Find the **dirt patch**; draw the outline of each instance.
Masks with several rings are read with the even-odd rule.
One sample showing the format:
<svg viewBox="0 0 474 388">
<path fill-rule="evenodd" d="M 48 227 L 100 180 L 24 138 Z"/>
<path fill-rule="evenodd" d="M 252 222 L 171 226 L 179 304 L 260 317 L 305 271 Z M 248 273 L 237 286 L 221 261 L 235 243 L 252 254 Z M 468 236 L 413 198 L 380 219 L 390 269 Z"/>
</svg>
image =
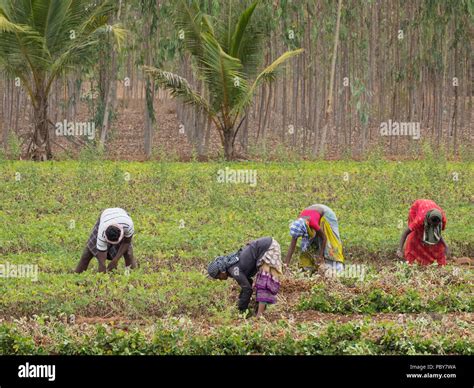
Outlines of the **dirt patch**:
<svg viewBox="0 0 474 388">
<path fill-rule="evenodd" d="M 185 267 L 190 270 L 205 271 L 209 260 L 201 257 L 184 258 L 177 256 L 164 258 L 152 257 L 146 257 L 139 259 L 139 264 L 147 266 L 149 270 L 158 271 L 163 269 L 174 270 L 178 267 Z M 377 269 L 384 268 L 394 265 L 401 260 L 394 256 L 386 256 L 378 252 L 371 252 L 356 250 L 347 252 L 347 264 L 365 264 L 373 266 Z M 288 277 L 282 285 L 282 291 L 289 290 L 290 292 L 292 287 L 296 287 L 300 292 L 302 287 L 307 287 L 304 285 L 312 285 L 311 281 L 305 280 L 302 281 Z M 455 257 L 447 260 L 448 264 L 453 265 L 472 266 L 474 263 L 474 259 L 467 257 Z"/>
<path fill-rule="evenodd" d="M 94 317 L 90 317 L 78 316 L 80 317 L 76 317 L 74 323 L 79 324 L 84 324 L 82 323 L 91 324 L 129 324 L 139 322 L 141 321 L 134 321 L 124 317 L 119 316 L 109 317 L 100 317 L 96 316 Z"/>
<path fill-rule="evenodd" d="M 288 277 L 282 278 L 281 287 L 281 293 L 285 294 L 302 293 L 300 292 L 310 291 L 313 286 L 315 282 L 310 279 L 295 279 Z"/>
<path fill-rule="evenodd" d="M 73 322 L 69 322 L 73 325 L 76 325 L 80 327 L 84 327 L 96 325 L 106 325 L 114 328 L 123 330 L 128 331 L 132 327 L 140 327 L 149 326 L 151 322 L 144 320 L 135 320 L 120 316 L 105 317 L 95 316 L 88 317 L 84 316 L 77 316 Z"/>
<path fill-rule="evenodd" d="M 462 257 L 458 258 L 453 258 L 452 262 L 449 261 L 447 262 L 455 265 L 462 265 L 471 266 L 474 264 L 474 260 L 468 257 Z"/>
</svg>

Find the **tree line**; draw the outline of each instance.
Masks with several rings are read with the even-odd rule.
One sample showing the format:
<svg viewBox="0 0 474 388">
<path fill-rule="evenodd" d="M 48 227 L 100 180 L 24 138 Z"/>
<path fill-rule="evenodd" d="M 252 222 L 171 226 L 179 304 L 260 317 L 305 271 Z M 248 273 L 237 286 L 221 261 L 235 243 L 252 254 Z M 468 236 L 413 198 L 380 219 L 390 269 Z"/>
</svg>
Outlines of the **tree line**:
<svg viewBox="0 0 474 388">
<path fill-rule="evenodd" d="M 211 153 L 209 137 L 219 136 L 224 154 L 229 159 L 248 153 L 251 148 L 280 147 L 302 154 L 323 157 L 327 154 L 361 156 L 372 146 L 383 146 L 386 153 L 399 155 L 420 149 L 420 141 L 400 136 L 381 136 L 380 126 L 388 122 L 420 124 L 422 139 L 455 154 L 472 145 L 472 110 L 474 86 L 474 64 L 472 56 L 472 26 L 474 7 L 472 0 L 359 1 L 303 0 L 246 1 L 188 0 L 176 1 L 154 0 L 87 1 L 57 2 L 44 0 L 11 2 L 0 0 L 0 80 L 2 140 L 5 153 L 12 147 L 12 138 L 17 138 L 26 157 L 38 160 L 52 159 L 55 144 L 54 118 L 67 116 L 73 122 L 80 105 L 86 106 L 98 132 L 94 140 L 70 137 L 71 147 L 79 148 L 88 143 L 99 149 L 106 149 L 120 106 L 136 100 L 143 113 L 143 142 L 146 155 L 152 156 L 153 136 L 161 128 L 155 116 L 165 99 L 176 98 L 177 128 L 181 125 L 199 156 Z M 33 119 L 26 124 L 23 119 L 28 112 Z"/>
</svg>

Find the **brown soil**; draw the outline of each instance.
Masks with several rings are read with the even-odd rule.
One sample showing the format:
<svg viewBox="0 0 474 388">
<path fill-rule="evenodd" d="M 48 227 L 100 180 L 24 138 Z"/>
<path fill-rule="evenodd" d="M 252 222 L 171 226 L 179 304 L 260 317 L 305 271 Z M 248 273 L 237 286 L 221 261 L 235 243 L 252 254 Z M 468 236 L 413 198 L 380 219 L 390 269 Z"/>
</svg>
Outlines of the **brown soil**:
<svg viewBox="0 0 474 388">
<path fill-rule="evenodd" d="M 474 260 L 468 257 L 463 257 L 459 258 L 454 258 L 453 260 L 453 264 L 458 265 L 464 265 L 471 266 L 474 264 Z"/>
<path fill-rule="evenodd" d="M 131 320 L 125 317 L 118 316 L 108 317 L 109 318 L 95 316 L 93 317 L 76 317 L 74 324 L 98 324 L 121 325 L 127 325 L 139 323 L 142 321 L 137 321 Z"/>
<path fill-rule="evenodd" d="M 122 100 L 123 91 L 119 87 L 116 117 L 112 124 L 106 146 L 106 159 L 120 160 L 143 161 L 147 159 L 144 148 L 144 100 L 137 99 L 129 100 Z M 185 134 L 180 133 L 179 128 L 180 124 L 176 112 L 176 101 L 171 99 L 155 99 L 156 129 L 153 135 L 153 152 L 152 159 L 159 159 L 189 161 L 193 159 L 193 145 Z M 63 137 L 57 137 L 53 132 L 53 154 L 59 159 L 66 152 L 74 157 L 78 155 L 81 148 L 85 143 L 84 138 L 76 137 L 71 141 Z M 60 122 L 64 120 L 79 122 L 88 122 L 92 119 L 85 102 L 78 105 L 76 117 L 72 117 L 58 109 L 50 113 L 52 122 Z M 387 158 L 391 160 L 411 159 L 406 153 L 408 148 L 408 139 L 397 139 L 398 146 L 390 150 L 388 139 L 385 144 Z M 24 114 L 19 115 L 17 134 L 23 141 L 31 133 L 32 125 L 32 119 L 29 110 L 19 107 Z M 213 128 L 210 133 L 209 151 L 206 156 L 197 157 L 197 160 L 204 161 L 210 159 L 216 159 L 222 148 L 217 131 Z M 278 130 L 266 133 L 265 142 L 268 150 L 274 150 L 281 142 Z M 327 160 L 338 160 L 345 151 L 342 145 L 336 146 L 332 144 L 328 144 L 326 155 Z M 249 126 L 249 144 L 255 145 L 258 126 L 258 117 L 251 119 Z M 237 160 L 244 160 L 249 159 L 249 155 L 243 155 L 237 140 L 236 145 Z M 459 129 L 459 139 L 471 139 L 467 129 Z M 376 136 L 368 141 L 368 149 L 379 144 L 380 138 Z M 280 112 L 272 112 L 276 119 L 275 123 L 269 122 L 274 126 L 281 121 Z M 355 126 L 353 138 L 357 139 L 358 130 Z M 358 159 L 361 155 L 354 154 L 354 159 Z M 444 127 L 448 128 L 450 123 L 445 123 Z M 353 146 L 355 152 L 359 145 Z M 259 159 L 256 155 L 251 159 Z M 0 120 L 5 119 L 0 115 Z"/>
</svg>

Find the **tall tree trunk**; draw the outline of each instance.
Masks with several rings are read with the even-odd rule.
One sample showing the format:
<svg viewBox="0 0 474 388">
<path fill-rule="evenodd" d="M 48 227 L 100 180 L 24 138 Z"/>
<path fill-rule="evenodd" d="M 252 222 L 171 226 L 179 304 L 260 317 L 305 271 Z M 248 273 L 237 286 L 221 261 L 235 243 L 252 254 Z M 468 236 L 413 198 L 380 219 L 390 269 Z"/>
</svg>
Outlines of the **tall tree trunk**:
<svg viewBox="0 0 474 388">
<path fill-rule="evenodd" d="M 145 118 L 144 135 L 144 149 L 146 157 L 150 158 L 152 153 L 153 135 L 153 131 L 155 123 L 154 104 L 154 100 L 155 92 L 154 83 L 147 74 L 145 77 L 145 89 L 146 87 L 145 95 L 144 114 Z M 151 59 L 152 53 L 149 44 L 149 39 L 145 39 L 145 63 L 151 66 Z M 143 26 L 144 36 L 150 36 L 151 30 L 151 21 L 149 16 Z"/>
<path fill-rule="evenodd" d="M 7 124 L 8 120 L 8 104 L 10 100 L 8 94 L 8 86 L 10 82 L 11 81 L 7 79 L 9 78 L 4 77 L 2 82 L 3 82 L 2 86 L 4 86 L 3 89 L 2 113 L 2 115 L 3 120 L 1 120 L 0 124 L 1 124 L 3 128 L 2 133 L 2 139 L 5 152 L 6 151 L 8 151 L 9 126 Z"/>
<path fill-rule="evenodd" d="M 323 128 L 322 133 L 320 147 L 320 155 L 324 156 L 326 142 L 326 138 L 330 117 L 332 116 L 333 106 L 332 107 L 334 80 L 336 63 L 337 55 L 337 50 L 339 38 L 340 22 L 341 13 L 342 5 L 342 0 L 338 0 L 338 5 L 337 18 L 333 52 L 331 69 L 329 85 L 329 91 L 327 100 L 326 105 L 325 120 L 325 124 Z"/>
<path fill-rule="evenodd" d="M 110 69 L 109 84 L 107 93 L 102 126 L 99 147 L 104 150 L 107 134 L 109 129 L 110 123 L 110 117 L 111 113 L 115 111 L 115 107 L 117 95 L 117 57 L 115 48 L 112 45 L 111 56 L 111 64 Z M 121 20 L 120 19 L 122 0 L 119 0 L 119 4 L 117 14 L 117 21 Z"/>
<path fill-rule="evenodd" d="M 281 140 L 283 144 L 285 141 L 285 137 L 287 129 L 288 122 L 287 103 L 288 105 L 287 96 L 287 71 L 285 66 L 283 80 L 282 79 L 283 84 L 282 109 L 282 123 Z"/>
<path fill-rule="evenodd" d="M 146 157 L 150 158 L 152 153 L 153 133 L 153 129 L 155 122 L 154 109 L 153 105 L 154 95 L 154 89 L 153 82 L 147 77 L 145 85 L 146 89 L 146 94 L 144 114 L 145 118 L 144 139 L 144 149 Z"/>
<path fill-rule="evenodd" d="M 28 156 L 36 161 L 40 161 L 52 159 L 52 155 L 49 132 L 49 122 L 47 113 L 48 111 L 48 98 L 44 87 L 40 87 L 36 92 L 35 96 L 34 113 L 34 131 L 32 141 L 28 150 Z"/>
<path fill-rule="evenodd" d="M 224 151 L 225 159 L 228 161 L 232 160 L 234 156 L 234 143 L 233 145 L 234 139 L 234 130 L 230 129 L 224 131 L 224 142 L 223 147 L 224 145 Z"/>
</svg>

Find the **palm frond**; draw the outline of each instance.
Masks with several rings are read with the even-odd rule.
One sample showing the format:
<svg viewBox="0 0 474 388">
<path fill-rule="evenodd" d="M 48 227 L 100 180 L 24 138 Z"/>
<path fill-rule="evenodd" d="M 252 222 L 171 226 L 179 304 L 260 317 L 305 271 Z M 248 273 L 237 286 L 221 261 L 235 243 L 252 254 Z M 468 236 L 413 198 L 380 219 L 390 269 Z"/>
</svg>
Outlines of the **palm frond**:
<svg viewBox="0 0 474 388">
<path fill-rule="evenodd" d="M 184 103 L 195 106 L 206 111 L 209 115 L 214 115 L 214 113 L 210 108 L 207 102 L 198 92 L 194 91 L 187 80 L 179 75 L 149 66 L 144 66 L 142 69 L 156 81 L 158 85 L 170 91 L 172 96 L 180 98 Z"/>
<path fill-rule="evenodd" d="M 202 32 L 214 34 L 214 32 L 210 20 L 200 10 L 197 2 L 193 1 L 190 6 L 185 0 L 180 0 L 180 6 L 176 8 L 175 17 L 175 24 L 179 31 L 184 33 L 184 42 L 185 46 L 195 58 L 202 58 L 203 53 L 202 52 L 203 49 Z"/>
<path fill-rule="evenodd" d="M 11 22 L 2 14 L 0 9 L 0 32 L 25 32 L 25 27 Z"/>
<path fill-rule="evenodd" d="M 229 54 L 234 57 L 241 58 L 240 53 L 241 55 L 241 50 L 243 39 L 245 35 L 247 27 L 249 24 L 252 16 L 259 1 L 260 0 L 256 0 L 242 13 L 235 27 L 235 30 L 232 36 L 230 49 Z"/>
<path fill-rule="evenodd" d="M 114 37 L 114 39 L 117 45 L 117 49 L 120 51 L 121 50 L 126 39 L 129 33 L 128 30 L 122 27 L 118 24 L 117 24 L 109 26 Z"/>
<path fill-rule="evenodd" d="M 226 22 L 219 23 L 217 27 L 214 35 L 219 42 L 224 51 L 230 55 L 240 60 L 243 67 L 242 71 L 246 74 L 248 79 L 254 78 L 261 63 L 262 59 L 262 26 L 252 21 L 255 17 L 257 8 L 262 1 L 256 0 L 245 8 L 243 3 L 229 3 L 225 6 L 225 10 L 223 18 L 226 18 Z"/>
<path fill-rule="evenodd" d="M 258 87 L 262 84 L 266 82 L 271 82 L 276 79 L 277 71 L 280 67 L 282 65 L 290 59 L 302 53 L 305 49 L 295 49 L 297 50 L 288 51 L 283 54 L 268 66 L 260 72 L 251 86 L 245 95 L 242 95 L 240 99 L 235 105 L 232 112 L 234 114 L 238 114 L 244 110 L 249 106 Z"/>
<path fill-rule="evenodd" d="M 262 81 L 267 79 L 272 80 L 275 78 L 275 74 L 279 67 L 287 61 L 293 57 L 298 55 L 305 51 L 303 49 L 295 49 L 297 50 L 288 51 L 283 54 L 268 66 L 262 71 L 260 73 L 257 77 L 254 83 L 256 87 Z"/>
<path fill-rule="evenodd" d="M 224 51 L 215 37 L 210 34 L 202 34 L 203 42 L 203 59 L 201 62 L 201 71 L 211 96 L 211 104 L 215 110 L 221 108 L 225 112 L 229 112 L 235 102 L 239 100 L 239 96 L 247 92 L 248 85 L 245 74 L 242 71 L 242 65 L 239 59 L 229 55 Z"/>
<path fill-rule="evenodd" d="M 93 3 L 89 0 L 15 0 L 0 0 L 0 54 L 2 66 L 21 78 L 30 93 L 31 89 L 44 88 L 47 94 L 54 79 L 62 72 L 75 65 L 87 63 L 91 49 L 97 46 L 103 35 L 111 33 L 119 48 L 124 41 L 126 32 L 120 25 L 107 26 L 108 19 L 117 5 L 111 0 L 107 0 L 97 3 Z"/>
</svg>

